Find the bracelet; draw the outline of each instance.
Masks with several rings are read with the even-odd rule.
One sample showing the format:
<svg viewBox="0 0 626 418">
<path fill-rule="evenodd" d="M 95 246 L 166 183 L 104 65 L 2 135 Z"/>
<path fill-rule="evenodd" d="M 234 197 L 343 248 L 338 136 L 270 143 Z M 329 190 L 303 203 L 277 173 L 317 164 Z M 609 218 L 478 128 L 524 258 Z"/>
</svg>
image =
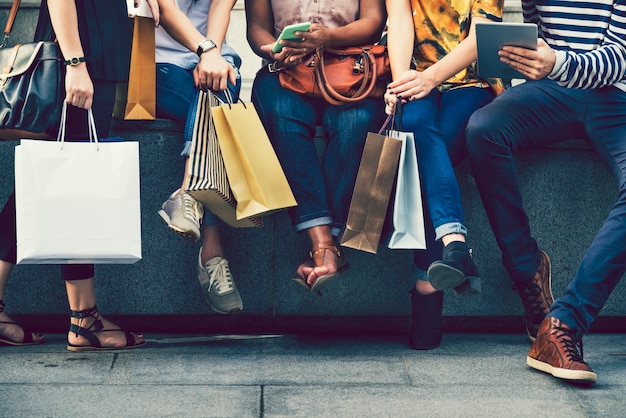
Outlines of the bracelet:
<svg viewBox="0 0 626 418">
<path fill-rule="evenodd" d="M 68 60 L 65 60 L 64 63 L 65 65 L 76 66 L 86 61 L 85 57 L 75 57 Z"/>
</svg>

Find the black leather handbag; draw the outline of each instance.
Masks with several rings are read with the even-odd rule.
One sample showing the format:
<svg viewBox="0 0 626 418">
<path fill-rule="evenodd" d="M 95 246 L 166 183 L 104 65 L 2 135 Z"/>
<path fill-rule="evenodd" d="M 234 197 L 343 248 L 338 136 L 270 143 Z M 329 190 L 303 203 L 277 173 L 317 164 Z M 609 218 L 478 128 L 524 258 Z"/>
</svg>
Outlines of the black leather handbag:
<svg viewBox="0 0 626 418">
<path fill-rule="evenodd" d="M 62 102 L 64 98 L 64 66 L 61 54 L 57 43 L 46 41 L 22 44 L 18 44 L 11 48 L 4 47 L 9 35 L 20 4 L 20 0 L 14 0 L 5 30 L 5 37 L 0 48 L 0 140 L 14 140 L 26 138 L 35 139 L 47 139 L 55 137 L 58 130 Z"/>
</svg>

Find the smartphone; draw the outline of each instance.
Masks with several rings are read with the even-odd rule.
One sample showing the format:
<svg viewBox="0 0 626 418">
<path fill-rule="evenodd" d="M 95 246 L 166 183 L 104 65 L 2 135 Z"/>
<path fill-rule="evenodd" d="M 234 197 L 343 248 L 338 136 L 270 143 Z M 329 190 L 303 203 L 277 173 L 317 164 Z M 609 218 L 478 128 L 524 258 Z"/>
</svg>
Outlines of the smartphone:
<svg viewBox="0 0 626 418">
<path fill-rule="evenodd" d="M 277 39 L 276 43 L 272 49 L 272 52 L 277 53 L 282 50 L 283 46 L 280 42 L 282 40 L 287 40 L 294 41 L 301 40 L 301 36 L 295 36 L 294 33 L 298 31 L 303 32 L 307 32 L 312 23 L 308 22 L 305 22 L 303 23 L 293 24 L 285 27 Z"/>
</svg>

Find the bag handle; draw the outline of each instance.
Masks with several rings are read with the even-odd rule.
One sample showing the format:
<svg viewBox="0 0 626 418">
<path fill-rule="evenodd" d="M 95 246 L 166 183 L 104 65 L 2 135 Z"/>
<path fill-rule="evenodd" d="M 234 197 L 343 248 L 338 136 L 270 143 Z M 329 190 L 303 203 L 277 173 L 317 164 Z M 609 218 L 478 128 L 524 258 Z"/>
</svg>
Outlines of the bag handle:
<svg viewBox="0 0 626 418">
<path fill-rule="evenodd" d="M 12 6 L 8 16 L 4 31 L 4 36 L 2 41 L 0 44 L 0 49 L 6 46 L 9 39 L 10 35 L 21 1 L 22 0 L 13 0 Z"/>
<path fill-rule="evenodd" d="M 379 135 L 381 135 L 386 131 L 392 131 L 396 129 L 401 130 L 403 129 L 401 127 L 400 129 L 402 111 L 401 106 L 401 98 L 399 97 L 394 108 L 394 112 L 388 115 L 382 125 L 378 132 Z"/>
<path fill-rule="evenodd" d="M 315 53 L 316 57 L 314 70 L 316 82 L 320 90 L 322 95 L 329 103 L 337 105 L 359 101 L 368 96 L 372 92 L 376 85 L 377 64 L 375 59 L 372 56 L 372 47 L 360 47 L 359 59 L 361 60 L 360 66 L 364 69 L 363 77 L 363 81 L 357 91 L 351 96 L 344 96 L 335 90 L 328 81 L 325 70 L 323 47 L 319 47 Z M 330 47 L 328 52 L 334 52 Z"/>
<path fill-rule="evenodd" d="M 96 144 L 96 149 L 99 150 L 99 141 L 92 109 L 87 109 L 88 129 L 89 142 L 92 143 L 92 142 Z M 61 119 L 59 129 L 56 140 L 61 144 L 61 150 L 65 142 L 66 124 L 67 105 L 67 101 L 64 100 L 61 111 Z"/>
</svg>

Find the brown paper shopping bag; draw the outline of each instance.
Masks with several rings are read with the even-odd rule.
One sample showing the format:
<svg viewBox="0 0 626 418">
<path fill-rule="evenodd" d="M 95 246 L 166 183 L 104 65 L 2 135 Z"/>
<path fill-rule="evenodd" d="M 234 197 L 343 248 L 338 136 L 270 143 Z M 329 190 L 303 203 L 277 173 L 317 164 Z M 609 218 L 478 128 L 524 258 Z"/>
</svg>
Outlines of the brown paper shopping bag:
<svg viewBox="0 0 626 418">
<path fill-rule="evenodd" d="M 198 201 L 227 224 L 234 227 L 253 227 L 262 225 L 262 218 L 258 217 L 237 219 L 236 214 L 237 203 L 231 191 L 224 163 L 210 109 L 213 105 L 217 107 L 220 103 L 213 93 L 199 91 L 195 114 L 195 118 L 190 155 L 187 161 L 188 168 L 184 181 L 184 188 L 192 197 Z"/>
<path fill-rule="evenodd" d="M 233 104 L 226 104 L 211 108 L 217 134 L 231 188 L 237 202 L 237 219 L 247 218 L 253 216 L 257 216 L 297 205 L 296 201 L 277 157 L 264 128 L 254 107 L 251 103 L 245 104 L 240 102 Z"/>
<path fill-rule="evenodd" d="M 344 232 L 340 241 L 340 245 L 376 254 L 377 251 L 398 167 L 402 144 L 400 140 L 369 132 L 362 155 Z"/>
<path fill-rule="evenodd" d="M 115 105 L 113 115 L 127 120 L 156 120 L 156 75 L 155 52 L 155 34 L 154 21 L 149 18 L 135 16 L 129 77 L 128 83 L 118 83 L 116 93 Z"/>
</svg>

